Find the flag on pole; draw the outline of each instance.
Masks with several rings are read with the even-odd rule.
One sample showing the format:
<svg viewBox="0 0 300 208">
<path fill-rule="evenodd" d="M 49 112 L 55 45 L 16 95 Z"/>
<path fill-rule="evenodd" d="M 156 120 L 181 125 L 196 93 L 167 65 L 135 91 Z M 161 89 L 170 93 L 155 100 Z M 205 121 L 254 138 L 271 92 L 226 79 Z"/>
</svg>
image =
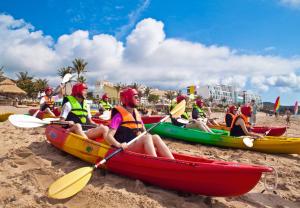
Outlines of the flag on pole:
<svg viewBox="0 0 300 208">
<path fill-rule="evenodd" d="M 280 104 L 280 96 L 278 96 L 275 102 L 274 107 L 274 112 L 277 112 L 279 110 Z"/>
</svg>

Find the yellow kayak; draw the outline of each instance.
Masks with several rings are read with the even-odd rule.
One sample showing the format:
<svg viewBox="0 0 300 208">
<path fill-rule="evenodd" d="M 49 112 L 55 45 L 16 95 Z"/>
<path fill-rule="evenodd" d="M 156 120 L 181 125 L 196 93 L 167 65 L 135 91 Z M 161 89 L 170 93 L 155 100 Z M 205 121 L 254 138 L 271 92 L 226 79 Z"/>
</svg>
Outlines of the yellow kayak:
<svg viewBox="0 0 300 208">
<path fill-rule="evenodd" d="M 14 113 L 2 113 L 4 114 L 0 114 L 0 122 L 3 122 L 7 120 L 9 116 L 13 114 Z"/>
</svg>

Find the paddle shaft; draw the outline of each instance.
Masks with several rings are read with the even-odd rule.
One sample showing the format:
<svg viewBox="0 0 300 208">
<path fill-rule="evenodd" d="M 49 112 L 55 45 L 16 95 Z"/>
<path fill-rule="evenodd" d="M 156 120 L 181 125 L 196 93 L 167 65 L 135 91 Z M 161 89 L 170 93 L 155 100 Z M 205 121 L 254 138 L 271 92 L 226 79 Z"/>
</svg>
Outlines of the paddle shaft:
<svg viewBox="0 0 300 208">
<path fill-rule="evenodd" d="M 69 123 L 65 122 L 57 121 L 52 121 L 48 124 L 55 124 L 65 126 L 67 126 L 65 127 L 69 126 Z M 95 128 L 98 126 L 94 124 L 81 124 L 81 126 L 91 128 Z"/>
<path fill-rule="evenodd" d="M 171 116 L 169 115 L 167 116 L 162 119 L 157 123 L 150 128 L 148 129 L 147 130 L 136 137 L 126 144 L 129 146 L 130 145 L 146 134 L 150 132 L 150 131 L 161 123 L 168 119 Z M 98 168 L 101 165 L 105 163 L 110 159 L 119 153 L 123 151 L 123 148 L 119 147 L 121 148 L 119 148 L 111 154 L 103 159 L 99 162 L 94 165 L 94 168 Z"/>
</svg>

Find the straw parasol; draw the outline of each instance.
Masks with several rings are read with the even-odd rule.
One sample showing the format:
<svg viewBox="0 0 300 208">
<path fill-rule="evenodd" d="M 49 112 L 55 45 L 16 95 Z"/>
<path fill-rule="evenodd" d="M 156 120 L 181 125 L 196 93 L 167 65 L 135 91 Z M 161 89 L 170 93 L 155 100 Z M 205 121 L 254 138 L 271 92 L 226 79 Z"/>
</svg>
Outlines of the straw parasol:
<svg viewBox="0 0 300 208">
<path fill-rule="evenodd" d="M 5 79 L 4 81 L 0 82 L 0 95 L 5 95 L 9 94 L 18 95 L 26 95 L 27 93 L 23 90 L 18 87 L 17 86 L 13 81 L 9 79 Z"/>
</svg>

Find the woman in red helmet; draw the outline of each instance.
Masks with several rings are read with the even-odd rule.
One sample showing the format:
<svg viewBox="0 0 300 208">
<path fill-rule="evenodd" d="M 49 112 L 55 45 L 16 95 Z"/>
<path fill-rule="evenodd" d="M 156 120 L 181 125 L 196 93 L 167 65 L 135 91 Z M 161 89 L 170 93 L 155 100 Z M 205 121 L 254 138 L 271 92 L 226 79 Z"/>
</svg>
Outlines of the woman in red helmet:
<svg viewBox="0 0 300 208">
<path fill-rule="evenodd" d="M 91 116 L 90 108 L 86 101 L 87 91 L 87 85 L 83 83 L 76 83 L 72 88 L 72 92 L 71 96 L 66 96 L 65 99 L 60 117 L 60 121 L 69 121 L 70 126 L 69 131 L 80 135 L 86 138 L 95 139 L 101 137 L 106 137 L 109 128 L 101 124 L 99 125 L 92 121 Z M 97 128 L 90 129 L 85 132 L 82 130 L 87 128 L 82 128 L 81 124 L 94 124 Z"/>
<path fill-rule="evenodd" d="M 109 102 L 109 98 L 106 92 L 105 94 L 103 94 L 102 98 L 99 103 L 99 112 L 110 111 L 113 107 Z"/>
<path fill-rule="evenodd" d="M 231 105 L 228 109 L 228 111 L 226 113 L 225 118 L 225 122 L 227 127 L 231 127 L 232 123 L 232 122 L 234 118 L 237 114 L 238 110 L 236 106 L 235 105 Z"/>
<path fill-rule="evenodd" d="M 234 115 L 235 115 L 231 124 L 230 131 L 230 135 L 239 137 L 240 136 L 250 136 L 256 138 L 263 138 L 263 136 L 249 131 L 248 129 L 250 128 L 248 120 L 249 117 L 251 117 L 251 107 L 249 106 L 242 106 L 241 109 L 241 114 L 237 114 L 236 112 L 238 111 L 233 111 Z"/>
<path fill-rule="evenodd" d="M 54 117 L 55 117 L 55 114 L 53 113 L 55 98 L 56 97 L 52 96 L 53 92 L 53 88 L 52 88 L 48 86 L 44 91 L 45 95 L 45 96 L 41 98 L 40 103 L 40 111 L 43 111 L 49 114 Z M 38 112 L 37 110 L 37 113 L 34 115 L 35 117 Z"/>
<path fill-rule="evenodd" d="M 109 131 L 106 140 L 108 143 L 116 147 L 122 147 L 123 149 L 127 149 L 134 152 L 145 153 L 154 156 L 159 156 L 174 159 L 174 158 L 170 150 L 158 135 L 152 135 L 148 133 L 139 139 L 128 148 L 127 143 L 133 139 L 145 130 L 140 114 L 136 108 L 139 104 L 139 100 L 138 93 L 135 89 L 127 88 L 122 90 L 120 94 L 121 101 L 123 105 L 121 106 L 115 106 L 112 110 L 112 117 Z"/>
<path fill-rule="evenodd" d="M 187 112 L 183 112 L 185 113 L 180 116 L 182 117 L 176 118 L 171 118 L 171 120 L 173 124 L 174 125 L 187 128 L 197 128 L 204 131 L 214 134 L 212 131 L 203 121 L 194 119 L 190 119 L 190 118 Z M 187 96 L 183 95 L 179 95 L 176 100 L 178 105 L 183 99 L 187 100 Z M 176 105 L 172 106 L 175 107 Z M 171 109 L 172 111 L 172 108 Z"/>
</svg>

